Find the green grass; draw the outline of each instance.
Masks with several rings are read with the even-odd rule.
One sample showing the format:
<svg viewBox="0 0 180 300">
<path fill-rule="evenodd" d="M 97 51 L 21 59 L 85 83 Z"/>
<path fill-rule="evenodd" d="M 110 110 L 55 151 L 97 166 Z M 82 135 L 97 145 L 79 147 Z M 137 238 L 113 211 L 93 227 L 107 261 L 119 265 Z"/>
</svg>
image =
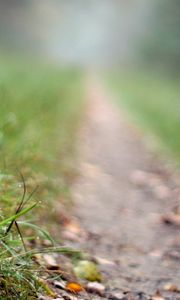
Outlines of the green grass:
<svg viewBox="0 0 180 300">
<path fill-rule="evenodd" d="M 165 152 L 170 153 L 175 158 L 177 162 L 180 162 L 180 139 L 179 135 L 180 129 L 180 86 L 176 79 L 166 77 L 162 74 L 155 74 L 151 72 L 137 71 L 130 71 L 132 72 L 116 73 L 108 78 L 111 88 L 115 91 L 116 97 L 119 103 L 130 112 L 130 113 L 142 127 L 148 135 L 149 133 L 154 135 L 160 146 Z"/>
<path fill-rule="evenodd" d="M 1 200 L 0 223 L 0 299 L 36 299 L 38 289 L 41 285 L 37 279 L 36 267 L 30 258 L 23 254 L 23 245 L 15 226 L 5 236 L 8 225 L 13 221 L 15 225 L 16 220 L 21 228 L 29 227 L 31 231 L 27 239 L 24 237 L 25 242 L 28 247 L 28 240 L 35 240 L 35 231 L 38 231 L 38 235 L 44 239 L 52 240 L 46 231 L 54 217 L 56 200 L 69 199 L 69 186 L 75 174 L 75 160 L 76 156 L 75 149 L 76 134 L 83 107 L 82 86 L 82 80 L 81 73 L 77 70 L 63 70 L 51 65 L 6 59 L 0 61 L 0 194 Z M 17 207 L 20 202 L 23 192 L 22 174 L 25 180 L 27 189 L 25 200 L 38 184 L 38 189 L 22 210 L 18 212 Z M 23 234 L 27 235 L 25 230 Z"/>
</svg>

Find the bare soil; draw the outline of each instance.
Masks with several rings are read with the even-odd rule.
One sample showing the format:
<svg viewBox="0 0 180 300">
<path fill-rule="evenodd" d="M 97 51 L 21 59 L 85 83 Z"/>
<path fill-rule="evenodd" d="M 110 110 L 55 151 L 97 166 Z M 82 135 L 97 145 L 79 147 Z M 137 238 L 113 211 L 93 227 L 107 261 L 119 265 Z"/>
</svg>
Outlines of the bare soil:
<svg viewBox="0 0 180 300">
<path fill-rule="evenodd" d="M 87 113 L 83 123 L 79 141 L 79 162 L 80 176 L 72 188 L 75 204 L 74 213 L 87 234 L 81 238 L 78 243 L 79 247 L 91 253 L 99 262 L 105 282 L 113 291 L 122 292 L 130 291 L 141 299 L 147 295 L 155 295 L 156 291 L 160 290 L 162 296 L 171 299 L 180 299 L 180 294 L 165 291 L 168 283 L 180 288 L 180 255 L 179 226 L 166 224 L 162 220 L 162 216 L 171 210 L 177 203 L 180 198 L 179 175 L 173 174 L 168 165 L 151 152 L 145 144 L 143 136 L 135 126 L 129 123 L 125 113 L 109 100 L 103 88 L 91 78 L 88 83 L 87 92 L 88 102 Z M 122 299 L 117 297 L 111 299 Z"/>
</svg>

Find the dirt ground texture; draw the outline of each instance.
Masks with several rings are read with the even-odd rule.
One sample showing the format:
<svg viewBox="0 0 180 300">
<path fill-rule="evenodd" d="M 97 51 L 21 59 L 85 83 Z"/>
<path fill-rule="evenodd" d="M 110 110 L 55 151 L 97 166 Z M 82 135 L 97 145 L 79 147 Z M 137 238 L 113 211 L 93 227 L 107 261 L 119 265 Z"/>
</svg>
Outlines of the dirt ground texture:
<svg viewBox="0 0 180 300">
<path fill-rule="evenodd" d="M 148 149 L 141 134 L 134 125 L 130 124 L 125 114 L 111 101 L 102 87 L 96 80 L 91 78 L 88 83 L 87 91 L 88 103 L 87 112 L 79 139 L 79 165 L 80 175 L 72 189 L 75 204 L 74 213 L 86 234 L 80 238 L 77 243 L 80 248 L 91 253 L 99 262 L 106 286 L 110 287 L 117 295 L 108 299 L 122 299 L 121 292 L 125 293 L 129 291 L 139 299 L 143 299 L 148 295 L 154 295 L 158 289 L 162 296 L 169 299 L 180 299 L 180 293 L 165 291 L 168 284 L 180 287 L 180 255 L 179 226 L 162 223 L 162 216 L 176 206 L 180 197 L 180 180 L 179 175 L 173 174 L 169 167 Z M 156 295 L 156 299 L 160 300 L 161 296 Z"/>
</svg>

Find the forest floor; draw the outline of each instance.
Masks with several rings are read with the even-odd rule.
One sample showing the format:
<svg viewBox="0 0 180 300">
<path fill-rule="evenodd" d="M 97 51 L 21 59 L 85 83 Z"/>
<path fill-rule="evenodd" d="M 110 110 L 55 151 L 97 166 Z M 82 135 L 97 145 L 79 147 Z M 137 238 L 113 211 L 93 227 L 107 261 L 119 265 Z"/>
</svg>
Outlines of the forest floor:
<svg viewBox="0 0 180 300">
<path fill-rule="evenodd" d="M 105 299 L 152 299 L 157 300 L 166 299 L 180 299 L 180 283 L 180 253 L 179 228 L 180 222 L 178 202 L 180 198 L 180 177 L 176 172 L 172 171 L 171 167 L 160 158 L 149 150 L 140 131 L 134 125 L 129 123 L 125 113 L 120 110 L 109 99 L 106 92 L 96 80 L 90 79 L 88 83 L 87 92 L 88 102 L 87 111 L 79 138 L 79 176 L 72 188 L 74 203 L 73 213 L 75 217 L 74 222 L 80 225 L 65 231 L 67 243 L 90 253 L 99 264 L 103 278 L 103 282 L 108 292 L 100 296 Z M 96 295 L 91 298 L 96 300 Z"/>
</svg>

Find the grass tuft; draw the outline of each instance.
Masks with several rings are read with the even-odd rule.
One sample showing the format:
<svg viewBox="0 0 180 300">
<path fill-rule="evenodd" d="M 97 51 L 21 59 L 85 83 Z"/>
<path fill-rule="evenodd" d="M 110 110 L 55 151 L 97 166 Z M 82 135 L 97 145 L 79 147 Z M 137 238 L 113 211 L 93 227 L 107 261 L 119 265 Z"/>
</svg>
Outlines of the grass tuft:
<svg viewBox="0 0 180 300">
<path fill-rule="evenodd" d="M 0 195 L 1 199 L 0 222 L 0 299 L 37 299 L 38 293 L 43 290 L 41 276 L 44 271 L 33 262 L 33 255 L 40 252 L 48 252 L 73 253 L 73 250 L 57 246 L 47 229 L 51 228 L 56 200 L 66 199 L 69 194 L 68 187 L 75 174 L 74 164 L 75 160 L 75 146 L 76 134 L 82 110 L 82 102 L 81 75 L 78 70 L 61 70 L 55 66 L 29 63 L 16 60 L 0 60 L 0 164 Z M 50 241 L 51 247 L 43 249 L 41 243 L 37 243 L 37 235 L 41 240 Z M 37 185 L 39 190 L 33 190 Z M 31 199 L 32 204 L 28 203 Z M 56 226 L 53 222 L 52 227 Z M 20 180 L 18 172 L 21 176 Z"/>
</svg>

